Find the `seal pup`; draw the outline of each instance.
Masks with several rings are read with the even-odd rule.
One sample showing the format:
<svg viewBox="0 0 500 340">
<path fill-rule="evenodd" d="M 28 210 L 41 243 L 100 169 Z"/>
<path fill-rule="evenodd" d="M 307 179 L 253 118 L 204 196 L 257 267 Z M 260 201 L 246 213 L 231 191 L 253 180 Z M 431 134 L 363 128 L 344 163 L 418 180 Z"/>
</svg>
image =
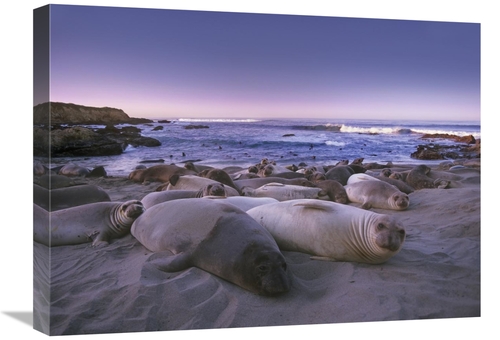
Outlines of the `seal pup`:
<svg viewBox="0 0 500 340">
<path fill-rule="evenodd" d="M 150 208 L 133 223 L 131 233 L 146 249 L 159 254 L 152 262 L 160 270 L 170 272 L 178 272 L 195 266 L 256 294 L 273 295 L 288 292 L 291 285 L 286 262 L 275 241 L 268 231 L 243 211 L 230 204 L 217 199 L 183 199 L 160 203 Z"/>
<path fill-rule="evenodd" d="M 410 203 L 408 195 L 402 192 L 394 186 L 383 181 L 377 180 L 366 180 L 346 185 L 345 189 L 349 202 L 361 203 L 361 209 L 368 209 L 375 208 L 395 210 L 401 211 L 408 208 Z"/>
<path fill-rule="evenodd" d="M 347 194 L 344 186 L 337 181 L 333 180 L 324 180 L 316 182 L 316 187 L 321 188 L 327 194 L 331 201 L 343 204 L 347 204 L 348 200 Z"/>
<path fill-rule="evenodd" d="M 264 205 L 248 210 L 247 213 L 263 226 L 270 231 L 280 248 L 285 251 L 296 251 L 312 255 L 312 259 L 355 262 L 374 264 L 379 264 L 385 262 L 400 251 L 405 239 L 405 228 L 390 215 L 380 214 L 350 206 L 337 203 L 317 200 L 303 199 Z"/>
<path fill-rule="evenodd" d="M 48 211 L 54 211 L 96 202 L 107 202 L 111 201 L 110 197 L 104 189 L 98 186 L 86 184 L 49 190 L 36 184 L 33 184 L 34 203 Z"/>
<path fill-rule="evenodd" d="M 239 196 L 240 194 L 237 190 L 231 187 L 223 185 L 223 184 L 217 181 L 195 175 L 185 175 L 181 176 L 177 175 L 173 175 L 170 179 L 169 182 L 157 188 L 156 191 L 171 190 L 194 190 L 198 191 L 202 190 L 211 184 L 212 185 L 218 184 L 223 186 L 225 192 L 225 196 Z M 214 189 L 218 187 L 214 187 L 213 191 Z"/>
<path fill-rule="evenodd" d="M 33 172 L 34 176 L 41 176 L 47 174 L 50 170 L 45 166 L 38 160 L 34 160 L 33 167 Z"/>
<path fill-rule="evenodd" d="M 151 182 L 160 182 L 167 183 L 173 175 L 196 175 L 197 172 L 172 164 L 158 164 L 145 169 L 138 169 L 133 171 L 129 174 L 128 179 L 145 184 L 149 184 Z"/>
<path fill-rule="evenodd" d="M 33 203 L 34 227 L 34 241 L 49 246 L 54 246 L 73 245 L 91 242 L 93 247 L 109 244 L 110 239 L 122 237 L 130 232 L 132 224 L 145 210 L 141 202 L 136 200 L 132 200 L 124 202 L 104 202 L 92 203 L 56 211 L 50 213 L 50 220 L 49 217 L 49 212 Z"/>
<path fill-rule="evenodd" d="M 342 184 L 342 185 L 346 185 L 349 178 L 349 177 L 355 173 L 353 169 L 347 165 L 338 165 L 328 170 L 325 174 L 325 178 L 331 180 L 335 180 Z"/>
<path fill-rule="evenodd" d="M 241 194 L 239 187 L 235 185 L 235 184 L 232 179 L 229 175 L 228 173 L 221 169 L 213 168 L 209 169 L 206 169 L 198 173 L 198 176 L 205 178 L 211 179 L 216 181 L 233 188 L 238 191 L 239 194 Z"/>
<path fill-rule="evenodd" d="M 259 197 L 270 197 L 282 201 L 307 198 L 312 199 L 319 199 L 328 200 L 330 199 L 326 191 L 321 188 L 315 187 L 306 187 L 294 185 L 290 185 L 279 183 L 269 183 L 258 188 L 242 187 L 242 196 Z"/>
<path fill-rule="evenodd" d="M 428 175 L 431 170 L 431 168 L 426 165 L 421 164 L 421 165 L 416 166 L 407 174 L 406 182 L 416 190 L 428 188 L 437 188 L 444 189 L 449 185 L 449 181 L 438 179 L 440 178 L 434 179 L 428 176 Z"/>
<path fill-rule="evenodd" d="M 141 201 L 146 209 L 147 209 L 154 205 L 164 202 L 177 199 L 190 198 L 199 198 L 208 196 L 213 197 L 226 197 L 225 189 L 223 184 L 219 183 L 210 184 L 199 190 L 169 190 L 157 191 L 149 193 L 142 198 Z"/>
<path fill-rule="evenodd" d="M 84 177 L 90 174 L 90 170 L 84 167 L 77 165 L 73 163 L 69 163 L 61 167 L 57 173 L 60 175 L 68 176 L 73 177 Z"/>
</svg>

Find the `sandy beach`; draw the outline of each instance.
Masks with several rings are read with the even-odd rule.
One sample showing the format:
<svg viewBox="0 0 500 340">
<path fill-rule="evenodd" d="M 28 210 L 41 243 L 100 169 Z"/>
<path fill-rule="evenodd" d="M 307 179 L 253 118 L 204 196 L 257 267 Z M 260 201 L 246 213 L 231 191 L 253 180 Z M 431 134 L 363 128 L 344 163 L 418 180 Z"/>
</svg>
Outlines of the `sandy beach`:
<svg viewBox="0 0 500 340">
<path fill-rule="evenodd" d="M 43 259 L 48 253 L 48 246 L 34 242 L 34 305 L 40 308 L 42 317 L 34 313 L 34 326 L 45 331 L 49 330 L 43 319 L 49 313 L 42 305 L 51 298 L 51 335 L 205 329 L 401 320 L 481 317 L 480 289 L 480 169 L 466 168 L 456 173 L 460 178 L 451 189 L 419 189 L 410 194 L 410 207 L 403 211 L 371 208 L 375 212 L 394 215 L 406 228 L 406 240 L 401 251 L 385 263 L 377 265 L 349 262 L 311 261 L 309 254 L 283 251 L 291 277 L 292 286 L 289 292 L 279 296 L 269 297 L 257 295 L 195 267 L 177 273 L 166 273 L 148 265 L 148 258 L 153 254 L 131 235 L 112 241 L 107 247 L 92 248 L 87 244 L 52 247 L 51 252 L 51 292 L 35 289 L 49 278 L 44 274 Z M 95 178 L 81 178 L 80 181 L 100 186 L 108 192 L 112 201 L 139 200 L 159 186 L 158 181 L 145 185 L 121 177 Z"/>
</svg>

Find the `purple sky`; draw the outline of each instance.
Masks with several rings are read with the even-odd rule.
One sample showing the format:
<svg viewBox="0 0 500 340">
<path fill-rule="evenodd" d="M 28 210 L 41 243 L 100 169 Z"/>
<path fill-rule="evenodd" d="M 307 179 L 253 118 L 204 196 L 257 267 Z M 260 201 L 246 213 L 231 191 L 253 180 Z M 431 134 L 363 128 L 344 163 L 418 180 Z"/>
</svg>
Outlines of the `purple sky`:
<svg viewBox="0 0 500 340">
<path fill-rule="evenodd" d="M 462 23 L 264 14 L 254 14 L 51 5 L 51 77 L 50 100 L 99 107 L 106 106 L 120 108 L 132 117 L 165 118 L 194 117 L 215 118 L 326 118 L 480 120 L 480 24 Z"/>
</svg>

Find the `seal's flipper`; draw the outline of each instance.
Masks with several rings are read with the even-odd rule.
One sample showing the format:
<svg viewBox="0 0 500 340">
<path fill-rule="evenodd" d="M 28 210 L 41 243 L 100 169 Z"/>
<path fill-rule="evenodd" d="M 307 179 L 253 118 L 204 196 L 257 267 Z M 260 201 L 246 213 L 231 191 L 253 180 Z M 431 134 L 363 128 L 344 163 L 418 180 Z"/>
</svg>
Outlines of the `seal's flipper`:
<svg viewBox="0 0 500 340">
<path fill-rule="evenodd" d="M 151 265 L 153 265 L 158 269 L 162 271 L 169 272 L 176 272 L 184 270 L 191 267 L 191 253 L 181 253 L 174 255 L 168 252 L 162 252 L 151 255 L 148 261 Z"/>
<path fill-rule="evenodd" d="M 362 204 L 360 208 L 366 210 L 370 210 L 372 206 L 371 203 L 367 202 L 366 202 Z"/>
<path fill-rule="evenodd" d="M 169 182 L 172 186 L 175 186 L 178 181 L 180 176 L 177 174 L 175 174 L 170 177 Z"/>
</svg>

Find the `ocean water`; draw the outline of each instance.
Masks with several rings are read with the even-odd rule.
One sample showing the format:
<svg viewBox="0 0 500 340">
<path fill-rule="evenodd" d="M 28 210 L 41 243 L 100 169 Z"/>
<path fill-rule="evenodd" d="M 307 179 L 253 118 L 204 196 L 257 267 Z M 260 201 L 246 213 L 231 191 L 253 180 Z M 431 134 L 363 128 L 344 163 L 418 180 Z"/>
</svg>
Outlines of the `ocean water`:
<svg viewBox="0 0 500 340">
<path fill-rule="evenodd" d="M 303 163 L 310 165 L 331 165 L 345 159 L 351 161 L 362 156 L 365 163 L 371 162 L 386 163 L 390 161 L 394 162 L 418 164 L 423 162 L 410 158 L 411 153 L 415 152 L 419 144 L 426 144 L 430 141 L 420 139 L 424 133 L 447 133 L 461 136 L 472 135 L 477 139 L 481 138 L 479 122 L 434 122 L 412 121 L 349 120 L 289 119 L 241 119 L 177 119 L 167 123 L 159 123 L 136 125 L 144 136 L 156 138 L 163 144 L 159 147 L 127 147 L 123 155 L 87 158 L 82 157 L 68 158 L 51 158 L 53 166 L 71 161 L 77 164 L 91 168 L 100 165 L 104 166 L 110 176 L 126 176 L 143 160 L 165 159 L 165 164 L 175 163 L 181 166 L 187 161 L 218 167 L 233 165 L 245 167 L 258 163 L 264 158 L 275 161 L 280 165 L 287 165 Z M 209 127 L 200 129 L 184 129 L 188 125 L 203 125 Z M 153 131 L 153 127 L 163 125 L 163 130 Z M 435 141 L 440 144 L 454 143 L 446 140 Z M 105 126 L 90 126 L 99 129 Z"/>
</svg>

